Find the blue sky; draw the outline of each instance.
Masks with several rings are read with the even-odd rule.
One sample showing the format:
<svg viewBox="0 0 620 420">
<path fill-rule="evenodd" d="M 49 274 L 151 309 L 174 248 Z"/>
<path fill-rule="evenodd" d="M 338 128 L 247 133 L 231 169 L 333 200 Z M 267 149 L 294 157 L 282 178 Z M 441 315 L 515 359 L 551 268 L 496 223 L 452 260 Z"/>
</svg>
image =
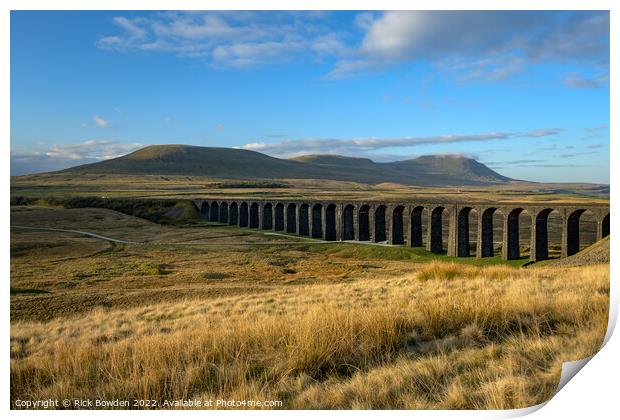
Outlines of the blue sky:
<svg viewBox="0 0 620 420">
<path fill-rule="evenodd" d="M 399 160 L 427 154 L 462 154 L 476 158 L 504 175 L 520 179 L 551 182 L 609 182 L 609 16 L 607 12 L 242 12 L 16 11 L 11 13 L 11 174 L 53 170 L 121 155 L 147 145 L 176 143 L 206 146 L 241 147 L 280 157 L 325 153 L 368 157 L 377 161 Z"/>
</svg>

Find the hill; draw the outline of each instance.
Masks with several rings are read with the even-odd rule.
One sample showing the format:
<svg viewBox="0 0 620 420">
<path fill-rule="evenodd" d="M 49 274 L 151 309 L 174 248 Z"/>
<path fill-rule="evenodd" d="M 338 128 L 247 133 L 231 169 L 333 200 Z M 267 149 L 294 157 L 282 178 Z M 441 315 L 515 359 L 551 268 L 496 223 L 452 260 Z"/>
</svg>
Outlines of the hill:
<svg viewBox="0 0 620 420">
<path fill-rule="evenodd" d="M 604 264 L 610 262 L 610 237 L 608 236 L 575 254 L 566 258 L 552 260 L 542 261 L 542 264 L 538 263 L 536 265 L 553 266 L 553 267 L 560 266 L 567 267 L 592 265 L 597 264 Z"/>
<path fill-rule="evenodd" d="M 503 176 L 492 170 L 483 164 L 473 159 L 454 155 L 442 156 L 434 156 L 422 156 L 415 159 L 392 163 L 391 165 L 405 171 L 410 170 L 421 170 L 426 173 L 439 177 L 453 176 L 462 177 L 469 179 L 475 179 L 479 181 L 498 182 L 507 182 L 512 180 L 510 178 Z"/>
<path fill-rule="evenodd" d="M 77 174 L 110 173 L 121 174 L 187 175 L 239 179 L 328 179 L 340 181 L 352 181 L 373 184 L 388 182 L 410 185 L 433 186 L 482 185 L 505 183 L 512 180 L 495 172 L 484 165 L 472 159 L 457 155 L 441 156 L 424 156 L 403 161 L 380 163 L 369 159 L 332 155 L 309 155 L 288 159 L 280 159 L 257 152 L 241 149 L 204 147 L 181 145 L 163 145 L 159 146 L 149 146 L 124 156 L 95 163 L 70 168 L 59 172 Z"/>
</svg>

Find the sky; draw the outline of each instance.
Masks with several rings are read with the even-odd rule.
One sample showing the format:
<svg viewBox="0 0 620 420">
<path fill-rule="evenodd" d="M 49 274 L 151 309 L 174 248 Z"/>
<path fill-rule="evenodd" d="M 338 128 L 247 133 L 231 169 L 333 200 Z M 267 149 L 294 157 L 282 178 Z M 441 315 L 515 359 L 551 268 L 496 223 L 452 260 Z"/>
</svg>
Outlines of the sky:
<svg viewBox="0 0 620 420">
<path fill-rule="evenodd" d="M 116 157 L 155 143 L 244 148 L 282 158 L 308 154 L 337 154 L 370 158 L 376 161 L 394 161 L 432 154 L 458 154 L 473 158 L 511 178 L 545 182 L 582 182 L 609 183 L 609 12 L 571 11 L 241 11 L 220 12 L 137 11 L 12 11 L 11 16 L 11 173 L 15 175 L 48 171 Z"/>
</svg>

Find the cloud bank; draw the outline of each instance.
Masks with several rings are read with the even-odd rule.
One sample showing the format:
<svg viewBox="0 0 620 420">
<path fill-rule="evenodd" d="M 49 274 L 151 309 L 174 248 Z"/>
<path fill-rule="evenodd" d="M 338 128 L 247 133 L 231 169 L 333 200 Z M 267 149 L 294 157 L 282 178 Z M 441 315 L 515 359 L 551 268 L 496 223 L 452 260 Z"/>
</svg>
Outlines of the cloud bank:
<svg viewBox="0 0 620 420">
<path fill-rule="evenodd" d="M 102 160 L 115 158 L 131 152 L 144 146 L 140 143 L 122 143 L 118 141 L 110 140 L 88 140 L 81 143 L 73 144 L 54 144 L 46 151 L 11 151 L 11 175 L 19 175 L 40 172 L 54 171 L 70 167 Z"/>
<path fill-rule="evenodd" d="M 315 23 L 324 15 L 318 12 L 264 12 L 238 11 L 232 12 L 164 12 L 136 18 L 116 17 L 113 21 L 121 33 L 99 37 L 97 47 L 101 49 L 120 52 L 169 53 L 182 57 L 204 59 L 211 63 L 214 67 L 231 68 L 246 68 L 309 58 L 314 60 L 340 53 L 345 47 L 339 32 L 332 30 L 327 26 Z"/>
<path fill-rule="evenodd" d="M 118 33 L 101 36 L 96 43 L 99 49 L 129 53 L 170 53 L 178 56 L 205 60 L 215 67 L 228 68 L 243 68 L 308 60 L 321 61 L 329 58 L 332 65 L 325 79 L 339 79 L 382 69 L 406 62 L 427 61 L 461 79 L 502 80 L 532 65 L 544 62 L 561 63 L 574 63 L 596 67 L 601 74 L 595 81 L 602 84 L 609 73 L 609 13 L 605 11 L 407 11 L 361 12 L 354 15 L 348 23 L 333 19 L 340 12 L 213 11 L 209 12 L 162 12 L 134 18 L 119 16 L 113 20 Z M 565 80 L 567 87 L 587 88 L 594 87 L 593 82 L 587 83 L 582 75 L 572 75 Z"/>
<path fill-rule="evenodd" d="M 470 134 L 469 135 L 457 134 L 434 136 L 389 138 L 331 139 L 333 138 L 315 139 L 287 140 L 274 143 L 257 142 L 245 144 L 239 148 L 261 152 L 275 156 L 281 156 L 285 157 L 306 154 L 337 154 L 358 155 L 389 148 L 398 147 L 407 147 L 432 144 L 445 144 L 499 140 L 515 138 L 541 138 L 555 135 L 561 132 L 562 128 L 544 128 L 525 132 L 497 132 Z"/>
<path fill-rule="evenodd" d="M 401 62 L 425 59 L 444 69 L 457 73 L 463 78 L 503 79 L 519 71 L 528 65 L 544 61 L 559 62 L 575 62 L 607 66 L 609 61 L 609 14 L 605 12 L 564 13 L 537 11 L 390 11 L 364 19 L 367 30 L 353 57 L 339 60 L 327 78 L 342 78 L 371 69 L 382 68 Z"/>
</svg>

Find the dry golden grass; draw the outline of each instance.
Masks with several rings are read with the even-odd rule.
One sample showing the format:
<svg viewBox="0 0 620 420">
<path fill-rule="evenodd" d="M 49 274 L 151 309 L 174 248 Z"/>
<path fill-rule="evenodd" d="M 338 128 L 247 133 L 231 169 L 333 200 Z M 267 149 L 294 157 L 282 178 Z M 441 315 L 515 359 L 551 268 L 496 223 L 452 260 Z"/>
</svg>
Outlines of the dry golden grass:
<svg viewBox="0 0 620 420">
<path fill-rule="evenodd" d="M 562 361 L 579 359 L 597 351 L 606 330 L 609 299 L 609 265 L 582 268 L 517 270 L 509 267 L 477 267 L 435 262 L 407 275 L 356 279 L 347 282 L 275 288 L 261 295 L 237 295 L 207 299 L 193 299 L 122 309 L 97 310 L 76 316 L 58 318 L 48 322 L 28 321 L 13 322 L 11 330 L 11 399 L 82 398 L 123 399 L 138 398 L 164 400 L 185 398 L 218 399 L 283 400 L 283 408 L 514 408 L 537 404 L 549 398 L 557 385 Z"/>
</svg>

